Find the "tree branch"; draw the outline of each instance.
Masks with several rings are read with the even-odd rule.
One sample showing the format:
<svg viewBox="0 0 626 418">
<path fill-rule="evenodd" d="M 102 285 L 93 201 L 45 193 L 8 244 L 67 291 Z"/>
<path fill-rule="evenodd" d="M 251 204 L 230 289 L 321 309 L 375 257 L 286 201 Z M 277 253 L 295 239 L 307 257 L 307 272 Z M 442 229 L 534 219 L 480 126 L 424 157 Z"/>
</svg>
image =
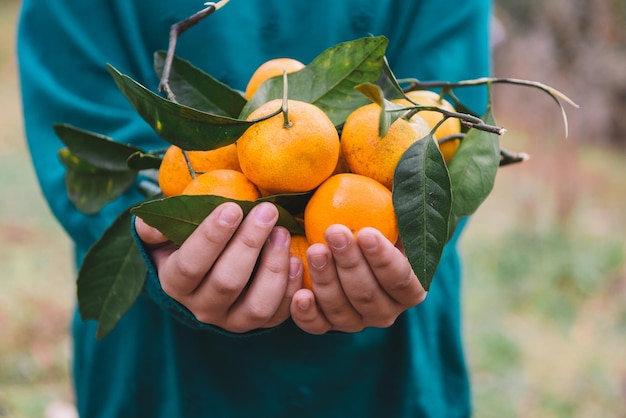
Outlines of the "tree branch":
<svg viewBox="0 0 626 418">
<path fill-rule="evenodd" d="M 212 2 L 204 3 L 207 7 L 191 16 L 183 20 L 172 25 L 170 29 L 168 49 L 158 90 L 166 93 L 168 99 L 175 102 L 176 101 L 174 93 L 171 90 L 169 84 L 169 79 L 177 42 L 179 36 L 187 30 L 195 25 L 203 19 L 224 6 L 230 0 L 222 0 L 216 3 Z"/>
</svg>

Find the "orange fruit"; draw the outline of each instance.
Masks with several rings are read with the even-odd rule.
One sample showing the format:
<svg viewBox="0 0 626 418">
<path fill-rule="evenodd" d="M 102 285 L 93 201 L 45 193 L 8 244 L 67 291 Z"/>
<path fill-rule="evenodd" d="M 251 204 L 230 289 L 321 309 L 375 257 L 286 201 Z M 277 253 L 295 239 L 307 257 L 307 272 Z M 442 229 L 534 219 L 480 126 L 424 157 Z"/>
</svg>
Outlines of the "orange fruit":
<svg viewBox="0 0 626 418">
<path fill-rule="evenodd" d="M 184 189 L 192 179 L 187 162 L 180 148 L 172 144 L 166 151 L 164 155 L 159 169 L 158 178 L 158 182 L 162 191 L 165 196 L 172 196 L 181 194 Z M 190 163 L 194 171 L 199 174 L 216 169 L 226 168 L 240 171 L 236 147 L 235 143 L 230 145 L 207 151 L 187 151 L 187 155 Z"/>
<path fill-rule="evenodd" d="M 265 81 L 276 76 L 282 76 L 284 71 L 289 74 L 297 71 L 305 67 L 305 65 L 299 61 L 291 58 L 276 58 L 267 61 L 257 68 L 249 80 L 245 90 L 245 97 L 249 100 L 254 94 L 260 85 Z"/>
<path fill-rule="evenodd" d="M 237 141 L 238 156 L 242 171 L 250 180 L 267 194 L 309 192 L 331 175 L 337 165 L 340 147 L 338 133 L 332 122 L 324 112 L 315 105 L 300 101 L 288 100 L 288 112 L 289 126 L 285 126 L 284 113 L 279 114 L 251 125 Z M 282 107 L 282 100 L 276 99 L 262 105 L 249 115 L 248 120 L 258 119 L 274 112 Z"/>
<path fill-rule="evenodd" d="M 361 228 L 368 227 L 373 227 L 377 229 L 394 244 L 398 238 L 398 228 L 390 190 L 372 178 L 352 173 L 340 173 L 332 176 L 318 187 L 305 207 L 304 216 L 305 233 L 309 243 L 325 243 L 324 233 L 327 228 L 334 224 L 342 224 L 346 226 L 356 235 Z"/>
<path fill-rule="evenodd" d="M 454 106 L 449 102 L 441 97 L 438 93 L 428 90 L 416 90 L 405 93 L 411 100 L 420 105 L 427 106 L 435 106 L 445 110 L 455 112 Z M 435 136 L 439 139 L 452 135 L 461 133 L 461 123 L 459 119 L 450 117 L 446 119 L 435 131 Z M 453 139 L 455 140 L 445 141 L 439 144 L 442 155 L 447 163 L 451 160 L 457 149 L 460 143 L 460 139 Z M 425 111 L 427 110 L 416 113 L 427 121 L 431 129 L 445 116 L 441 113 L 436 111 Z"/>
<path fill-rule="evenodd" d="M 247 179 L 244 174 L 238 171 L 230 169 L 217 169 L 202 174 L 193 179 L 185 188 L 182 193 L 186 195 L 215 195 L 238 200 L 247 200 L 252 201 L 260 198 L 260 193 L 254 184 Z"/>
<path fill-rule="evenodd" d="M 308 262 L 306 256 L 306 252 L 309 246 L 309 243 L 305 235 L 292 235 L 291 239 L 290 248 L 290 255 L 297 257 L 302 261 L 303 267 L 303 287 L 308 289 L 312 289 L 312 284 L 310 274 L 308 267 Z"/>
<path fill-rule="evenodd" d="M 358 108 L 348 116 L 343 127 L 341 138 L 341 151 L 351 171 L 374 179 L 381 183 L 391 190 L 395 169 L 403 153 L 416 141 L 424 137 L 430 133 L 430 129 L 427 124 L 421 122 L 419 117 L 411 119 L 411 123 L 401 118 L 396 120 L 390 127 L 388 132 L 382 139 L 379 135 L 379 121 L 381 108 L 378 104 L 372 103 Z"/>
</svg>

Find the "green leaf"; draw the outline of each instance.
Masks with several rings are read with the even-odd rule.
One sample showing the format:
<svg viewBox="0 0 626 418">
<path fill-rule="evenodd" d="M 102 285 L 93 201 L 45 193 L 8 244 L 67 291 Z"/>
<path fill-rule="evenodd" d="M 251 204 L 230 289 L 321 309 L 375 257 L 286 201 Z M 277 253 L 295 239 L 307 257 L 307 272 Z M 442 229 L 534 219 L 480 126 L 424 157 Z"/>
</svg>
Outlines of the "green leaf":
<svg viewBox="0 0 626 418">
<path fill-rule="evenodd" d="M 139 171 L 144 170 L 154 169 L 158 169 L 162 161 L 162 157 L 154 154 L 155 153 L 148 153 L 141 151 L 137 151 L 129 156 L 127 160 L 127 164 L 129 168 Z"/>
<path fill-rule="evenodd" d="M 186 61 L 174 56 L 172 63 L 169 80 L 169 85 L 178 103 L 209 113 L 237 118 L 247 101 L 241 93 L 233 89 Z M 163 50 L 154 54 L 154 65 L 157 76 L 161 79 L 166 55 Z"/>
<path fill-rule="evenodd" d="M 85 258 L 78 274 L 77 285 L 78 308 L 83 320 L 94 319 L 98 322 L 97 338 L 103 338 L 114 328 L 120 319 L 134 304 L 144 285 L 147 268 L 132 236 L 130 211 L 126 210 L 121 214 L 90 249 Z"/>
<path fill-rule="evenodd" d="M 263 197 L 257 200 L 260 201 L 268 201 L 277 205 L 278 207 L 283 208 L 291 214 L 302 214 L 308 202 L 315 191 L 308 191 L 310 192 L 282 194 L 277 194 Z"/>
<path fill-rule="evenodd" d="M 117 142 L 111 138 L 100 134 L 80 129 L 68 124 L 55 124 L 53 127 L 57 135 L 75 157 L 96 168 L 112 171 L 125 171 L 129 170 L 127 163 L 128 158 L 133 154 L 142 151 L 138 148 Z"/>
<path fill-rule="evenodd" d="M 94 166 L 81 159 L 66 148 L 59 150 L 59 158 L 66 168 L 65 179 L 66 190 L 69 199 L 79 211 L 88 214 L 95 214 L 107 203 L 113 200 L 125 192 L 135 181 L 138 172 L 130 170 L 123 171 L 102 169 Z"/>
<path fill-rule="evenodd" d="M 357 90 L 366 97 L 372 102 L 377 104 L 382 107 L 385 101 L 385 97 L 381 87 L 373 83 L 363 83 L 356 86 L 355 89 Z"/>
<path fill-rule="evenodd" d="M 462 218 L 473 214 L 486 198 L 493 188 L 500 161 L 499 140 L 499 135 L 475 129 L 470 130 L 459 146 L 449 165 L 449 169 L 452 185 L 452 191 L 454 199 L 450 219 L 450 235 L 452 235 L 458 223 Z M 482 119 L 485 123 L 495 125 L 496 123 L 490 108 Z"/>
<path fill-rule="evenodd" d="M 367 82 L 375 82 L 379 79 L 384 63 L 384 56 L 388 41 L 386 37 L 379 37 L 369 37 L 338 44 L 324 51 L 319 55 L 308 65 L 299 71 L 287 75 L 289 99 L 303 101 L 314 104 L 324 110 L 336 126 L 341 125 L 352 111 L 367 102 L 366 98 L 354 89 L 357 85 Z M 242 111 L 241 118 L 245 118 L 255 109 L 262 104 L 272 99 L 282 98 L 283 92 L 283 82 L 282 77 L 275 77 L 264 82 L 247 104 Z"/>
<path fill-rule="evenodd" d="M 388 132 L 392 124 L 398 119 L 408 112 L 411 108 L 395 103 L 386 99 L 382 88 L 376 84 L 370 83 L 364 83 L 356 86 L 356 89 L 374 103 L 378 104 L 382 109 L 379 121 L 379 137 L 384 138 Z"/>
<path fill-rule="evenodd" d="M 405 97 L 403 90 L 394 74 L 391 69 L 386 58 L 385 57 L 383 68 L 379 79 L 376 84 L 381 88 L 384 96 L 389 100 L 400 99 Z"/>
<path fill-rule="evenodd" d="M 239 201 L 211 195 L 180 195 L 145 202 L 131 209 L 132 213 L 140 217 L 149 225 L 158 229 L 170 240 L 180 246 L 197 227 L 218 205 L 228 201 L 235 202 L 241 206 L 245 216 L 256 205 L 262 201 Z M 279 210 L 279 219 L 277 224 L 285 227 L 293 233 L 302 233 L 302 227 L 291 214 L 281 207 L 276 205 Z"/>
<path fill-rule="evenodd" d="M 113 67 L 108 65 L 108 69 L 120 89 L 141 117 L 154 129 L 157 134 L 167 141 L 187 150 L 209 150 L 234 143 L 253 122 L 208 113 L 170 101 L 151 91 L 126 75 L 119 72 Z"/>
<path fill-rule="evenodd" d="M 444 160 L 432 136 L 427 136 L 411 145 L 400 159 L 394 175 L 393 200 L 399 227 L 400 237 L 410 264 L 425 290 L 429 289 L 448 237 L 448 223 L 452 202 L 451 184 Z"/>
</svg>

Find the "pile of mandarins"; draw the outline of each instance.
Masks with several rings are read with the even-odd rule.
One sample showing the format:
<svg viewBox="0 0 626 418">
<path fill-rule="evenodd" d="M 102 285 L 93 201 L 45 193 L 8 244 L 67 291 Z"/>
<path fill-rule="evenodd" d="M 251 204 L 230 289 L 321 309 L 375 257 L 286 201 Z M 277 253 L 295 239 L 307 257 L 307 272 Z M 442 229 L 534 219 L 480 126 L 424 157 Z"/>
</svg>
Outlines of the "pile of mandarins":
<svg viewBox="0 0 626 418">
<path fill-rule="evenodd" d="M 383 138 L 379 137 L 379 122 L 381 107 L 374 103 L 357 108 L 347 118 L 340 133 L 325 113 L 313 104 L 288 99 L 282 111 L 276 114 L 283 104 L 279 98 L 263 104 L 249 115 L 248 120 L 261 120 L 251 125 L 235 143 L 209 151 L 185 151 L 174 145 L 170 146 L 163 157 L 159 170 L 159 185 L 163 194 L 168 197 L 183 194 L 204 194 L 251 201 L 269 195 L 313 192 L 302 214 L 298 214 L 303 220 L 305 236 L 292 236 L 292 254 L 301 258 L 305 267 L 305 288 L 311 286 L 306 264 L 306 250 L 310 244 L 324 242 L 324 231 L 332 224 L 344 224 L 356 234 L 362 228 L 367 226 L 377 228 L 394 244 L 398 238 L 398 228 L 391 193 L 394 170 L 402 155 L 411 144 L 427 136 L 444 117 L 441 113 L 434 111 L 422 111 L 408 119 L 397 119 Z M 292 59 L 281 58 L 265 62 L 252 76 L 246 90 L 246 97 L 250 98 L 261 83 L 269 78 L 300 70 L 304 65 Z M 413 102 L 426 106 L 437 106 L 454 112 L 452 105 L 433 92 L 421 90 L 406 93 Z M 433 137 L 439 138 L 460 133 L 461 127 L 458 119 L 449 118 L 438 125 Z M 449 162 L 459 144 L 459 139 L 441 143 L 440 148 L 445 161 Z"/>
</svg>

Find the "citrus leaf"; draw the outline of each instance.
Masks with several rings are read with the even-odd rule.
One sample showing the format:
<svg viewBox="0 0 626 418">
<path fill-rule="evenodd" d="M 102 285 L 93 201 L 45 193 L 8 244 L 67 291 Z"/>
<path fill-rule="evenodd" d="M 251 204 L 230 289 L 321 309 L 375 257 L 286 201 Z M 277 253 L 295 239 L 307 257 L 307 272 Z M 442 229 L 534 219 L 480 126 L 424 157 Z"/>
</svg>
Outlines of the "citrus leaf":
<svg viewBox="0 0 626 418">
<path fill-rule="evenodd" d="M 385 98 L 384 93 L 381 87 L 372 83 L 364 83 L 356 86 L 356 89 L 374 103 L 378 104 L 382 109 L 379 121 L 379 137 L 384 138 L 388 132 L 392 124 L 410 109 L 402 105 L 390 101 Z"/>
<path fill-rule="evenodd" d="M 458 223 L 462 218 L 473 214 L 486 198 L 493 188 L 500 161 L 499 138 L 497 134 L 487 132 L 475 129 L 470 129 L 467 135 L 461 142 L 449 165 L 449 169 L 452 185 L 452 191 L 454 199 L 450 219 L 450 235 L 452 235 Z M 482 118 L 486 124 L 495 125 L 495 120 L 490 108 Z"/>
<path fill-rule="evenodd" d="M 98 322 L 97 338 L 103 338 L 113 329 L 120 319 L 132 306 L 141 292 L 144 284 L 147 268 L 132 235 L 130 223 L 131 219 L 130 213 L 127 209 L 118 217 L 89 250 L 85 257 L 78 274 L 77 287 L 78 308 L 83 320 L 94 319 Z"/>
<path fill-rule="evenodd" d="M 293 214 L 302 214 L 308 202 L 311 198 L 314 191 L 310 191 L 308 192 L 298 193 L 278 194 L 261 197 L 258 201 L 267 201 L 271 202 Z"/>
<path fill-rule="evenodd" d="M 148 153 L 141 151 L 137 151 L 129 156 L 127 160 L 127 164 L 129 168 L 139 171 L 144 170 L 154 169 L 158 169 L 162 161 L 162 157 L 158 156 L 153 153 Z"/>
<path fill-rule="evenodd" d="M 178 103 L 209 113 L 236 118 L 240 113 L 247 101 L 240 92 L 233 89 L 194 66 L 189 62 L 174 56 L 169 77 L 169 86 L 175 96 Z M 165 62 L 166 52 L 160 51 L 154 54 L 154 65 L 157 76 L 161 79 Z"/>
<path fill-rule="evenodd" d="M 444 160 L 432 136 L 427 136 L 411 145 L 403 155 L 396 168 L 392 196 L 398 222 L 400 237 L 410 264 L 425 290 L 429 289 L 448 237 L 448 221 L 452 203 L 451 184 Z"/>
<path fill-rule="evenodd" d="M 110 65 L 106 66 L 120 89 L 138 113 L 155 131 L 159 136 L 169 142 L 187 150 L 210 150 L 233 143 L 253 122 L 208 113 L 168 100 L 151 91 L 128 76 L 121 73 Z"/>
<path fill-rule="evenodd" d="M 365 96 L 372 102 L 377 104 L 383 107 L 385 99 L 384 94 L 381 87 L 373 83 L 361 83 L 354 88 Z"/>
<path fill-rule="evenodd" d="M 55 124 L 53 127 L 57 135 L 74 156 L 79 159 L 96 168 L 114 171 L 125 171 L 129 169 L 127 161 L 132 154 L 142 151 L 138 148 L 117 142 L 111 138 L 103 135 L 81 129 L 68 124 Z"/>
<path fill-rule="evenodd" d="M 124 171 L 102 169 L 94 166 L 79 158 L 68 149 L 59 150 L 59 158 L 66 168 L 65 183 L 68 198 L 79 211 L 88 214 L 95 214 L 107 203 L 113 200 L 125 192 L 135 181 L 138 172 L 128 169 Z"/>
<path fill-rule="evenodd" d="M 212 195 L 180 195 L 144 202 L 131 209 L 131 213 L 141 218 L 149 225 L 158 229 L 170 240 L 180 246 L 197 227 L 217 206 L 225 202 L 230 201 L 238 203 L 246 216 L 251 209 L 262 201 L 239 201 Z M 279 211 L 279 219 L 277 224 L 285 227 L 293 233 L 302 233 L 302 227 L 290 213 L 276 204 Z"/>
<path fill-rule="evenodd" d="M 390 100 L 399 99 L 404 98 L 405 95 L 402 88 L 399 83 L 399 82 L 393 73 L 386 58 L 385 57 L 383 68 L 379 79 L 376 84 L 382 89 L 384 97 Z"/>
<path fill-rule="evenodd" d="M 324 110 L 336 126 L 341 125 L 352 111 L 368 101 L 354 88 L 365 81 L 374 83 L 379 79 L 384 63 L 384 56 L 388 42 L 387 38 L 380 36 L 359 39 L 338 44 L 324 51 L 303 69 L 287 75 L 289 99 L 303 101 L 314 104 Z M 283 92 L 283 81 L 281 75 L 270 79 L 263 83 L 241 112 L 241 118 L 245 118 L 255 109 L 262 104 L 272 99 L 282 98 Z"/>
</svg>

